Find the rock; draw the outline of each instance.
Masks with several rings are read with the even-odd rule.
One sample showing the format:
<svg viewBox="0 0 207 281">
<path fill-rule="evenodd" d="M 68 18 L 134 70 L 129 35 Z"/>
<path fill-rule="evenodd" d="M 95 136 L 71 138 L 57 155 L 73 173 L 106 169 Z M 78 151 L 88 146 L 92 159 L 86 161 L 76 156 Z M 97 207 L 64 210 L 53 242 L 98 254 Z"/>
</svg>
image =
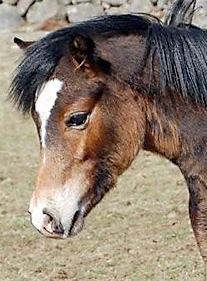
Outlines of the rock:
<svg viewBox="0 0 207 281">
<path fill-rule="evenodd" d="M 207 29 L 206 15 L 196 15 L 198 16 L 194 16 L 193 20 L 193 24 L 201 28 Z"/>
<path fill-rule="evenodd" d="M 103 2 L 102 5 L 103 9 L 106 10 L 110 8 L 110 5 L 106 3 Z"/>
<path fill-rule="evenodd" d="M 30 7 L 35 1 L 33 0 L 19 0 L 17 4 L 17 8 L 18 12 L 21 16 L 25 16 L 25 15 Z"/>
<path fill-rule="evenodd" d="M 64 12 L 63 6 L 59 4 L 58 0 L 44 0 L 40 2 L 37 2 L 31 6 L 26 16 L 27 22 L 31 24 L 41 23 L 44 22 L 49 19 L 56 19 L 60 20 L 65 18 L 66 14 L 66 12 Z"/>
<path fill-rule="evenodd" d="M 123 0 L 105 0 L 102 2 L 109 4 L 111 6 L 118 7 L 122 5 L 127 1 Z"/>
<path fill-rule="evenodd" d="M 92 0 L 92 3 L 96 5 L 102 5 L 102 0 Z"/>
<path fill-rule="evenodd" d="M 16 7 L 5 4 L 1 4 L 0 7 L 0 24 L 1 30 L 5 30 L 18 28 L 24 24 L 24 21 L 20 15 L 19 15 L 17 10 Z"/>
<path fill-rule="evenodd" d="M 68 22 L 67 21 L 57 20 L 49 19 L 51 20 L 48 20 L 40 24 L 38 27 L 39 30 L 50 31 L 56 30 L 62 28 L 66 27 L 68 26 Z"/>
<path fill-rule="evenodd" d="M 203 28 L 207 28 L 207 23 L 206 19 L 207 15 L 207 1 L 205 0 L 197 0 L 196 9 L 197 9 L 194 14 L 193 20 L 193 24 L 194 24 L 198 26 Z"/>
<path fill-rule="evenodd" d="M 91 2 L 93 1 L 91 0 L 72 0 L 72 2 L 74 5 L 82 3 Z"/>
<path fill-rule="evenodd" d="M 196 8 L 198 8 L 198 11 L 195 12 L 195 15 L 207 15 L 207 1 L 205 0 L 197 0 Z"/>
<path fill-rule="evenodd" d="M 169 4 L 169 0 L 158 0 L 158 7 L 162 9 L 168 9 L 169 7 L 168 8 Z"/>
<path fill-rule="evenodd" d="M 158 4 L 158 0 L 150 0 L 152 4 L 153 5 L 157 5 Z"/>
<path fill-rule="evenodd" d="M 72 2 L 72 0 L 59 0 L 60 4 L 62 4 L 64 6 L 70 5 Z"/>
<path fill-rule="evenodd" d="M 2 2 L 9 5 L 16 5 L 18 1 L 19 0 L 3 0 Z"/>
<path fill-rule="evenodd" d="M 106 14 L 109 15 L 120 14 L 124 14 L 128 13 L 128 11 L 127 7 L 123 6 L 119 7 L 112 7 L 107 10 L 106 9 Z"/>
<path fill-rule="evenodd" d="M 129 12 L 136 13 L 150 13 L 152 10 L 153 6 L 149 0 L 133 0 L 129 8 Z"/>
<path fill-rule="evenodd" d="M 104 15 L 104 12 L 103 7 L 90 3 L 83 3 L 81 4 L 68 6 L 67 12 L 68 18 L 70 22 L 75 22 L 84 21 L 94 17 L 100 16 Z"/>
</svg>

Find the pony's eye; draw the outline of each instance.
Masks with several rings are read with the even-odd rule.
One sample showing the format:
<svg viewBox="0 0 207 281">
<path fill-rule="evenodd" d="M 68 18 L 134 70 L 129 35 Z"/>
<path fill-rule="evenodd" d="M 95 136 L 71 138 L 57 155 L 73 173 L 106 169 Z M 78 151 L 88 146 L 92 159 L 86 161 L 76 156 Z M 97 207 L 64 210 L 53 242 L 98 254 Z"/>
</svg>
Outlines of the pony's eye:
<svg viewBox="0 0 207 281">
<path fill-rule="evenodd" d="M 67 119 L 65 123 L 67 127 L 70 127 L 81 130 L 81 129 L 85 129 L 86 126 L 88 122 L 90 114 L 89 112 L 86 112 L 82 113 L 76 113 L 72 115 Z"/>
</svg>

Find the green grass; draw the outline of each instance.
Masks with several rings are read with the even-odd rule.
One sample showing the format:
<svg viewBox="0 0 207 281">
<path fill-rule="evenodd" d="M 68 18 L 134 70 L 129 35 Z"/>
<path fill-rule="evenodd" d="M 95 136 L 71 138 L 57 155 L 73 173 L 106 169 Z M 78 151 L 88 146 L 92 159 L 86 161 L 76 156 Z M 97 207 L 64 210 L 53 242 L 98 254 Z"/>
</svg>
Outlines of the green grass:
<svg viewBox="0 0 207 281">
<path fill-rule="evenodd" d="M 146 152 L 142 152 L 130 168 L 120 179 L 118 185 L 94 210 L 87 218 L 84 231 L 72 239 L 61 241 L 47 239 L 40 235 L 31 225 L 27 210 L 35 179 L 35 175 L 38 165 L 38 142 L 33 123 L 29 120 L 23 118 L 12 107 L 9 102 L 5 102 L 5 96 L 10 80 L 10 76 L 20 51 L 11 44 L 11 36 L 6 36 L 1 41 L 0 58 L 1 62 L 0 89 L 0 185 L 0 280 L 5 281 L 58 281 L 62 280 L 79 281 L 97 280 L 106 281 L 118 280 L 122 281 L 167 281 L 174 280 L 183 281 L 187 280 L 194 281 L 203 280 L 203 264 L 191 228 L 188 216 L 188 193 L 183 179 L 177 168 L 164 159 Z M 35 38 L 37 34 L 33 34 L 29 36 Z M 27 39 L 27 34 L 24 34 L 23 38 Z"/>
</svg>

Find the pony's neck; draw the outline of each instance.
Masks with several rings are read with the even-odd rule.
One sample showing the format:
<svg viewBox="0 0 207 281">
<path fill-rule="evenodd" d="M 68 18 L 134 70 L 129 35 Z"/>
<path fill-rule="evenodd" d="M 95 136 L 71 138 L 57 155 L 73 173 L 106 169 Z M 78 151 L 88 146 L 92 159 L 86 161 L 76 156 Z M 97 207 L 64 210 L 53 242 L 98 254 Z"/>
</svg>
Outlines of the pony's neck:
<svg viewBox="0 0 207 281">
<path fill-rule="evenodd" d="M 190 176 L 194 174 L 207 177 L 207 113 L 206 109 L 199 106 L 195 106 L 180 99 L 172 100 L 172 98 L 166 96 L 158 101 L 156 100 L 148 101 L 146 113 L 146 135 L 144 143 L 144 149 L 160 154 L 170 160 L 177 165 L 178 165 L 186 179 Z"/>
</svg>

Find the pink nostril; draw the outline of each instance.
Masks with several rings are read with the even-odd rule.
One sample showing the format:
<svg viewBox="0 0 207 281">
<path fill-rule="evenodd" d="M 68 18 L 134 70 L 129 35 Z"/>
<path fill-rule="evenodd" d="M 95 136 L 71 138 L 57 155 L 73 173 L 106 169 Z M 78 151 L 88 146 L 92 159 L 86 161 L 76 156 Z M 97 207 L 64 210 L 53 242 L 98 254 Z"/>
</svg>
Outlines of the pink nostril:
<svg viewBox="0 0 207 281">
<path fill-rule="evenodd" d="M 45 208 L 43 210 L 43 214 L 47 216 L 45 217 L 44 222 L 44 226 L 43 226 L 48 232 L 53 233 L 60 234 L 64 234 L 64 230 L 62 224 L 58 219 L 54 217 L 54 215 Z"/>
</svg>

